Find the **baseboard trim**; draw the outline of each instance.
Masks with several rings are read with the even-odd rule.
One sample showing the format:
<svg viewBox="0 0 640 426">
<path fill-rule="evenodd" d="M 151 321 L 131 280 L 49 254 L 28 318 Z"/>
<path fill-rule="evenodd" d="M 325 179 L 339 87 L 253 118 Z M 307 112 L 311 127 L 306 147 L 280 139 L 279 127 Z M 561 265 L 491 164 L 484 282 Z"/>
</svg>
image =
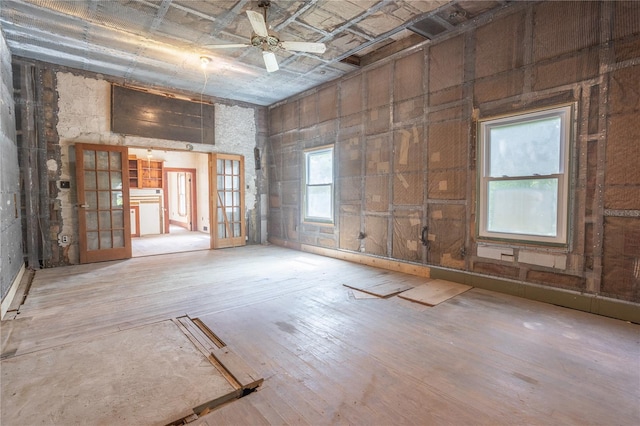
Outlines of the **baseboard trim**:
<svg viewBox="0 0 640 426">
<path fill-rule="evenodd" d="M 595 294 L 582 293 L 575 291 L 514 280 L 502 279 L 490 276 L 431 266 L 431 278 L 443 279 L 461 283 L 484 289 L 512 295 L 577 310 L 635 323 L 640 324 L 640 305 L 632 302 L 606 297 Z"/>
<path fill-rule="evenodd" d="M 516 296 L 625 321 L 640 324 L 640 304 L 593 294 L 582 293 L 574 291 L 519 281 L 499 278 L 491 276 L 433 266 L 426 266 L 371 256 L 353 252 L 302 244 L 273 238 L 268 241 L 275 245 L 370 266 L 416 275 L 428 278 L 443 279 L 483 289 Z"/>
<path fill-rule="evenodd" d="M 430 268 L 426 266 L 417 264 L 384 258 L 347 251 L 303 244 L 288 241 L 270 237 L 269 242 L 282 247 L 294 249 L 305 252 L 343 260 L 351 262 L 398 272 L 429 278 L 430 276 Z"/>
<path fill-rule="evenodd" d="M 0 307 L 0 319 L 4 319 L 5 316 L 10 307 L 15 296 L 24 274 L 26 270 L 24 262 L 5 297 L 2 300 Z"/>
</svg>

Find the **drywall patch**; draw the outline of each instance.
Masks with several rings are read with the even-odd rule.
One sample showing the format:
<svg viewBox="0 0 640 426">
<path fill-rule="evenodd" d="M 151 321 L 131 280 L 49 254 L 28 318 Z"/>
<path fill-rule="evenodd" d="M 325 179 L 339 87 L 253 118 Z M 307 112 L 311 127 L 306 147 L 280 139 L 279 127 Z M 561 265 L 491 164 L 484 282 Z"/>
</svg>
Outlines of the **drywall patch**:
<svg viewBox="0 0 640 426">
<path fill-rule="evenodd" d="M 54 159 L 50 159 L 48 160 L 47 161 L 47 167 L 48 171 L 56 173 L 58 169 L 58 162 Z"/>
<path fill-rule="evenodd" d="M 565 270 L 567 262 L 567 256 L 563 254 L 557 254 L 539 253 L 537 252 L 520 250 L 518 254 L 518 262 L 523 263 Z"/>
</svg>

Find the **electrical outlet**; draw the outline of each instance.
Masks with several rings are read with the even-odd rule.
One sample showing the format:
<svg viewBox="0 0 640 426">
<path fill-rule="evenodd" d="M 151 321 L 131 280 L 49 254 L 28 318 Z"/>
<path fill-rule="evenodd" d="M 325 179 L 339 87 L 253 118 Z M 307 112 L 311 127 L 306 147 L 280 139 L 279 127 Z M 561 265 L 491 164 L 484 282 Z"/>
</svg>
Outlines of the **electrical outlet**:
<svg viewBox="0 0 640 426">
<path fill-rule="evenodd" d="M 68 244 L 70 239 L 69 236 L 65 235 L 62 235 L 60 239 L 62 244 Z"/>
</svg>

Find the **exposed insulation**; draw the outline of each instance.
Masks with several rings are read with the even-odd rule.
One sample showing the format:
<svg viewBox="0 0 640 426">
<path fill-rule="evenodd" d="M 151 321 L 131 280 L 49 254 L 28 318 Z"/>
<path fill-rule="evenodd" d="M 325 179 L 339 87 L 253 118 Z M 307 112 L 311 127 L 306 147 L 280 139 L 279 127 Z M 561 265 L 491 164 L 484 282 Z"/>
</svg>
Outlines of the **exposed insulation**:
<svg viewBox="0 0 640 426">
<path fill-rule="evenodd" d="M 334 119 L 337 117 L 337 89 L 335 85 L 321 90 L 318 93 L 318 106 L 319 122 L 323 122 L 327 120 Z"/>
<path fill-rule="evenodd" d="M 475 59 L 475 74 L 476 78 L 480 78 L 515 69 L 521 67 L 524 61 L 524 50 L 522 46 L 524 42 L 525 20 L 524 12 L 519 12 L 494 21 L 480 28 L 476 32 L 475 43 L 476 52 Z M 509 37 L 504 36 L 509 33 Z"/>
<path fill-rule="evenodd" d="M 373 69 L 365 74 L 367 89 L 365 93 L 367 94 L 366 99 L 366 105 L 370 108 L 374 108 L 386 105 L 390 102 L 391 66 L 392 65 L 388 64 L 387 65 Z"/>
<path fill-rule="evenodd" d="M 424 250 L 424 247 L 420 241 L 422 220 L 422 214 L 421 210 L 411 210 L 407 211 L 395 211 L 393 218 L 393 232 L 392 245 L 393 257 L 401 259 L 406 259 L 412 261 L 421 261 Z"/>
<path fill-rule="evenodd" d="M 465 246 L 466 212 L 465 206 L 460 205 L 432 204 L 429 206 L 428 229 L 429 234 L 433 235 L 429 243 L 429 256 L 432 263 L 459 269 L 464 269 Z"/>
<path fill-rule="evenodd" d="M 606 217 L 604 225 L 604 249 L 602 291 L 605 295 L 622 298 L 626 300 L 640 300 L 640 218 Z"/>
<path fill-rule="evenodd" d="M 360 74 L 340 82 L 340 115 L 345 116 L 361 112 L 362 110 L 362 78 Z"/>
<path fill-rule="evenodd" d="M 345 230 L 340 233 L 339 247 L 346 250 L 359 251 L 360 247 L 360 241 L 358 237 L 360 230 L 360 216 L 346 215 L 340 215 L 339 223 L 340 229 Z"/>
<path fill-rule="evenodd" d="M 366 215 L 364 222 L 364 229 L 365 237 L 364 242 L 365 252 L 369 254 L 384 256 L 388 255 L 387 249 L 388 229 L 388 218 L 386 217 Z"/>
<path fill-rule="evenodd" d="M 413 54 L 407 56 L 396 61 L 394 71 L 394 88 L 393 95 L 396 102 L 410 99 L 423 92 L 424 64 L 424 51 L 421 50 Z"/>
<path fill-rule="evenodd" d="M 464 37 L 458 36 L 432 46 L 429 51 L 429 92 L 436 92 L 449 87 L 458 85 L 463 83 L 464 70 L 463 66 L 464 60 Z"/>
<path fill-rule="evenodd" d="M 537 5 L 534 9 L 534 36 L 533 43 L 534 60 L 538 61 L 561 55 L 568 52 L 580 50 L 595 45 L 599 40 L 600 2 L 586 2 L 574 1 L 572 2 L 548 2 Z"/>
</svg>

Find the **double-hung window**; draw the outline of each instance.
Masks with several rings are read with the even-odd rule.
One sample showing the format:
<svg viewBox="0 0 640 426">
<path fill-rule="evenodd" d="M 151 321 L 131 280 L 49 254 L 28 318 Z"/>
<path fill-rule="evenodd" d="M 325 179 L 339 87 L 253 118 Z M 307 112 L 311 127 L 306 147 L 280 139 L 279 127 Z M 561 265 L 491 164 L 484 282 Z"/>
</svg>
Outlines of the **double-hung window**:
<svg viewBox="0 0 640 426">
<path fill-rule="evenodd" d="M 323 147 L 318 149 L 308 150 L 304 152 L 305 165 L 304 168 L 304 221 L 333 223 L 333 147 Z"/>
<path fill-rule="evenodd" d="M 505 117 L 484 120 L 479 123 L 479 169 L 480 177 L 478 219 L 479 238 L 513 240 L 529 242 L 566 245 L 568 240 L 569 170 L 569 155 L 572 109 L 571 105 Z"/>
</svg>

